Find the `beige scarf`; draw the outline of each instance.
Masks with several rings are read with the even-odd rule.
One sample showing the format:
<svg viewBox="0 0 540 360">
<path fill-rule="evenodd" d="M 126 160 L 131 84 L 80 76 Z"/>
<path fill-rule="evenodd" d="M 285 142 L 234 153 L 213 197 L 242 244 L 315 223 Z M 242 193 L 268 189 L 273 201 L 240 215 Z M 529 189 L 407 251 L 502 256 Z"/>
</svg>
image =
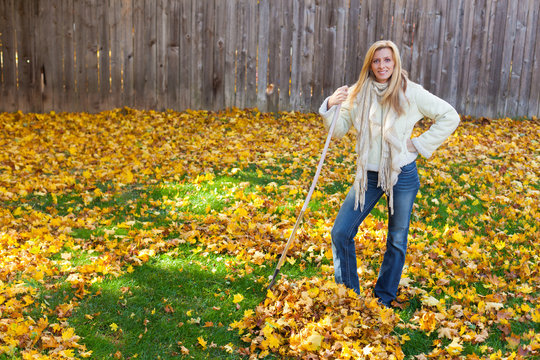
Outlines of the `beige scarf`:
<svg viewBox="0 0 540 360">
<path fill-rule="evenodd" d="M 380 103 L 388 87 L 388 83 L 379 83 L 368 77 L 366 81 L 363 85 L 355 100 L 356 104 L 353 108 L 356 110 L 353 116 L 357 133 L 356 151 L 358 155 L 357 160 L 357 169 L 354 183 L 353 185 L 356 197 L 355 210 L 360 206 L 361 212 L 365 204 L 365 193 L 367 189 L 367 166 L 370 143 L 372 138 L 370 122 L 371 118 L 379 115 L 372 112 L 377 108 L 375 101 Z M 395 131 L 394 124 L 397 118 L 396 112 L 388 104 L 382 107 L 382 122 L 381 126 L 382 138 L 381 160 L 379 165 L 378 184 L 388 196 L 388 202 L 391 214 L 393 214 L 393 187 L 397 182 L 401 170 L 399 162 L 399 155 L 402 146 Z"/>
</svg>

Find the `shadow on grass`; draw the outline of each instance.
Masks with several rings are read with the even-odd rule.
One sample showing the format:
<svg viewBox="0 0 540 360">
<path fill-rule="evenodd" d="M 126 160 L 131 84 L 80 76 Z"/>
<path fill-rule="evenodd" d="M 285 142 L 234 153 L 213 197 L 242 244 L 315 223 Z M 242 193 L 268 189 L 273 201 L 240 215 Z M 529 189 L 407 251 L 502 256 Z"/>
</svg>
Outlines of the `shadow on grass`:
<svg viewBox="0 0 540 360">
<path fill-rule="evenodd" d="M 208 258 L 203 263 L 187 258 L 160 256 L 140 267 L 130 274 L 95 285 L 93 289 L 97 294 L 84 299 L 70 320 L 81 340 L 93 353 L 94 359 L 108 359 L 119 351 L 123 358 L 154 359 L 170 359 L 180 357 L 202 359 L 206 358 L 239 359 L 239 353 L 231 353 L 224 347 L 228 345 L 235 348 L 247 346 L 240 339 L 237 331 L 229 331 L 228 327 L 231 322 L 241 319 L 246 309 L 254 309 L 264 298 L 265 288 L 251 276 L 228 280 L 226 267 L 215 257 Z M 242 294 L 243 300 L 237 304 L 233 301 L 236 294 Z M 199 337 L 206 342 L 206 350 L 199 341 Z"/>
</svg>

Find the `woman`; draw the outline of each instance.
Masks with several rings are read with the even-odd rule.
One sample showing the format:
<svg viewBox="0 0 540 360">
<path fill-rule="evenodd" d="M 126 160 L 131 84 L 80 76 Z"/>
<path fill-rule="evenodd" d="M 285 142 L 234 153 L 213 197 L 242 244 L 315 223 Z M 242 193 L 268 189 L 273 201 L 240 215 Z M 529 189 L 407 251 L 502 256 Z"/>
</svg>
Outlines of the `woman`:
<svg viewBox="0 0 540 360">
<path fill-rule="evenodd" d="M 339 104 L 342 104 L 333 136 L 341 139 L 353 125 L 357 132 L 356 148 L 357 164 L 355 180 L 339 211 L 331 233 L 335 280 L 360 293 L 354 239 L 360 225 L 385 192 L 387 196 L 389 213 L 386 249 L 374 291 L 380 303 L 388 307 L 395 298 L 404 265 L 411 212 L 420 184 L 415 161 L 419 153 L 427 159 L 453 133 L 460 121 L 459 115 L 451 105 L 409 80 L 406 73 L 402 68 L 399 51 L 392 41 L 378 41 L 369 48 L 358 80 L 350 89 L 346 86 L 340 87 L 324 101 L 319 111 L 328 127 Z M 434 124 L 420 136 L 411 139 L 414 125 L 425 116 L 434 120 Z"/>
</svg>

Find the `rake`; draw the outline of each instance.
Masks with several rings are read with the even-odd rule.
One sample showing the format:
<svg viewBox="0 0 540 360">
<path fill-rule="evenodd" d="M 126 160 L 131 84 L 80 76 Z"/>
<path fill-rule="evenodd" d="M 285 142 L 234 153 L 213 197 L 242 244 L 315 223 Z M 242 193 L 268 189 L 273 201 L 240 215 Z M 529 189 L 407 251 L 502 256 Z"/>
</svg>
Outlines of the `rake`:
<svg viewBox="0 0 540 360">
<path fill-rule="evenodd" d="M 337 108 L 334 114 L 332 122 L 328 133 L 323 151 L 313 180 L 309 191 L 302 208 L 297 218 L 296 222 L 294 226 L 284 249 L 282 253 L 274 273 L 271 281 L 267 288 L 269 291 L 274 285 L 281 268 L 287 256 L 287 252 L 294 242 L 296 232 L 302 220 L 313 193 L 321 171 L 327 152 L 329 145 L 337 120 L 340 111 L 341 103 Z"/>
</svg>

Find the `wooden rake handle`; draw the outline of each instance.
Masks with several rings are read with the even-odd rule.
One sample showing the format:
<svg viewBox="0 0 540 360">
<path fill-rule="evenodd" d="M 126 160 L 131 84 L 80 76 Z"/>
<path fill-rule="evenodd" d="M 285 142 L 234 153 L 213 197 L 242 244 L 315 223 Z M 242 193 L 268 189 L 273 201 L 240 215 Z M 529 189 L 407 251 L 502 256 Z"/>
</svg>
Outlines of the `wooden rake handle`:
<svg viewBox="0 0 540 360">
<path fill-rule="evenodd" d="M 328 133 L 323 151 L 320 159 L 318 165 L 316 172 L 306 199 L 294 226 L 274 272 L 272 279 L 267 289 L 268 291 L 273 287 L 275 283 L 281 267 L 285 261 L 287 256 L 287 252 L 294 242 L 296 232 L 302 220 L 315 188 L 327 153 L 334 129 L 335 128 L 341 107 L 341 103 L 337 108 L 334 114 L 332 122 Z"/>
</svg>

